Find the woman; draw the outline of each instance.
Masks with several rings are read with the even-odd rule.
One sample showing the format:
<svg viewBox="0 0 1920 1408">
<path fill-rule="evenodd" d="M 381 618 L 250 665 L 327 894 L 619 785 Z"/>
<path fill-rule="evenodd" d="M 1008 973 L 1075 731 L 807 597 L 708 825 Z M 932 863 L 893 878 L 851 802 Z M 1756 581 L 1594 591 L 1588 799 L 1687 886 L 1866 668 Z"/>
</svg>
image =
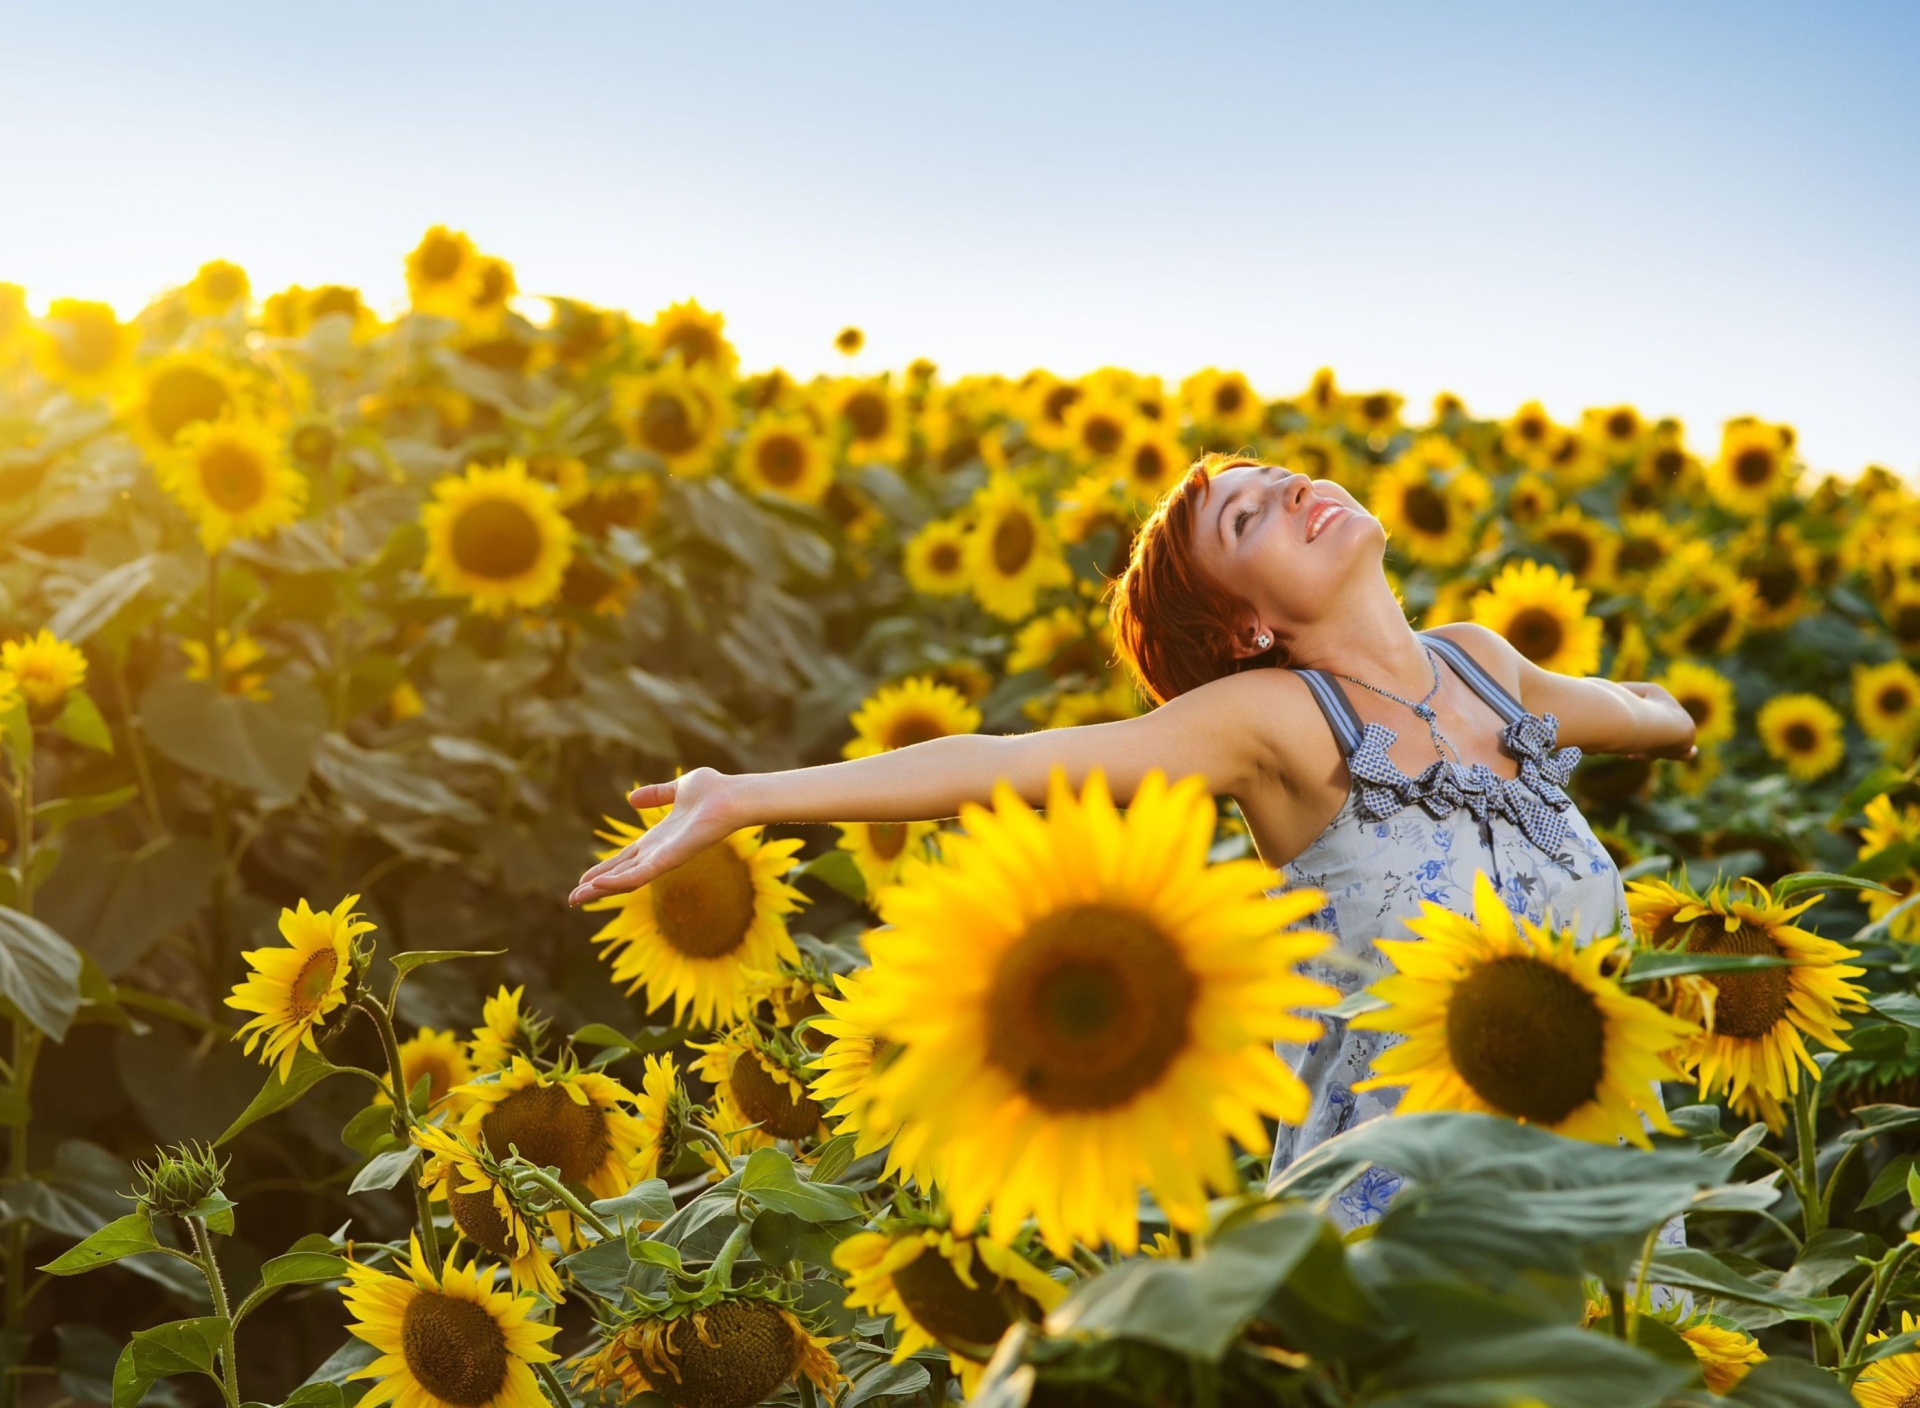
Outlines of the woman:
<svg viewBox="0 0 1920 1408">
<path fill-rule="evenodd" d="M 1236 799 L 1261 857 L 1293 883 L 1323 888 L 1329 901 L 1313 922 L 1333 933 L 1350 962 L 1314 974 L 1350 992 L 1382 965 L 1372 940 L 1410 937 L 1403 924 L 1427 900 L 1470 914 L 1474 871 L 1486 870 L 1514 912 L 1576 926 L 1588 938 L 1627 924 L 1623 886 L 1614 865 L 1563 788 L 1581 750 L 1690 757 L 1695 725 L 1685 709 L 1658 685 L 1565 677 L 1536 667 L 1499 635 L 1469 623 L 1412 631 L 1384 576 L 1385 528 L 1342 487 L 1253 460 L 1206 457 L 1144 523 L 1111 604 L 1120 650 L 1159 707 L 1136 719 L 1020 735 L 945 737 L 872 757 L 782 773 L 730 776 L 703 768 L 631 794 L 636 808 L 675 804 L 671 814 L 637 841 L 585 873 L 571 903 L 638 888 L 739 828 L 770 822 L 904 821 L 953 815 L 964 801 L 986 801 L 999 778 L 1034 805 L 1043 804 L 1050 769 L 1064 767 L 1076 788 L 1097 768 L 1123 805 L 1147 772 L 1205 776 L 1210 791 Z M 1288 1055 L 1315 1097 L 1306 1125 L 1280 1133 L 1273 1166 L 1393 1103 L 1392 1092 L 1353 1096 L 1383 1038 L 1330 1020 L 1322 1040 Z M 1346 1220 L 1365 1220 L 1389 1188 L 1360 1188 Z"/>
</svg>

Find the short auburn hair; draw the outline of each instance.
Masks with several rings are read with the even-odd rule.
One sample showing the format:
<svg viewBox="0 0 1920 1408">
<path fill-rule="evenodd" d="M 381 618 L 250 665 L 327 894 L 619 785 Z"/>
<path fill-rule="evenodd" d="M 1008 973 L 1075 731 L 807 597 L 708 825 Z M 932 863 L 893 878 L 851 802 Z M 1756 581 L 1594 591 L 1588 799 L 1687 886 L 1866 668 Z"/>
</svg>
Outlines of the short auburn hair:
<svg viewBox="0 0 1920 1408">
<path fill-rule="evenodd" d="M 1285 665 L 1289 657 L 1282 643 L 1254 656 L 1237 657 L 1232 646 L 1250 605 L 1220 585 L 1199 565 L 1193 545 L 1196 516 L 1215 472 L 1266 463 L 1250 457 L 1211 453 L 1201 456 L 1152 511 L 1133 540 L 1127 568 L 1110 590 L 1109 612 L 1119 654 L 1157 704 L 1216 679 L 1251 668 Z"/>
</svg>

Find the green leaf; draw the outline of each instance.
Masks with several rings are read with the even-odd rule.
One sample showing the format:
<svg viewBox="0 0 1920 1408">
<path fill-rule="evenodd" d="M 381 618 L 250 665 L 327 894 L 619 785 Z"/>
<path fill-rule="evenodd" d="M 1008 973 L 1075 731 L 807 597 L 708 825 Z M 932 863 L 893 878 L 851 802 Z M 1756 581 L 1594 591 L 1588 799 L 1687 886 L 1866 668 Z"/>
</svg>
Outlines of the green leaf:
<svg viewBox="0 0 1920 1408">
<path fill-rule="evenodd" d="M 739 1187 L 763 1206 L 786 1212 L 809 1222 L 833 1222 L 861 1216 L 861 1208 L 850 1191 L 829 1185 L 817 1185 L 801 1181 L 790 1158 L 778 1149 L 762 1148 L 753 1152 L 741 1172 Z"/>
<path fill-rule="evenodd" d="M 150 1216 L 143 1210 L 122 1217 L 102 1228 L 39 1269 L 52 1275 L 65 1276 L 84 1273 L 126 1257 L 161 1250 L 160 1245 L 154 1238 Z"/>
<path fill-rule="evenodd" d="M 139 1377 L 150 1380 L 196 1371 L 217 1378 L 216 1358 L 224 1343 L 229 1323 L 225 1316 L 209 1316 L 170 1322 L 150 1329 L 133 1331 L 132 1340 L 134 1367 Z"/>
<path fill-rule="evenodd" d="M 355 1114 L 342 1129 L 341 1140 L 349 1148 L 367 1158 L 397 1146 L 400 1142 L 393 1129 L 394 1109 L 388 1104 L 370 1104 Z"/>
<path fill-rule="evenodd" d="M 1562 1325 L 1526 1329 L 1510 1334 L 1424 1339 L 1418 1351 L 1392 1364 L 1381 1377 L 1380 1388 L 1366 1400 L 1370 1408 L 1461 1408 L 1536 1402 L 1559 1408 L 1648 1408 L 1695 1378 L 1696 1369 L 1664 1363 L 1615 1339 Z"/>
<path fill-rule="evenodd" d="M 229 1237 L 234 1231 L 233 1211 L 237 1205 L 220 1192 L 216 1191 L 203 1198 L 187 1215 L 201 1218 L 212 1232 Z"/>
<path fill-rule="evenodd" d="M 432 775 L 415 769 L 399 754 L 361 748 L 339 733 L 328 733 L 323 737 L 313 762 L 318 775 L 340 796 L 373 814 L 396 811 L 445 819 L 469 827 L 482 825 L 488 813 Z"/>
<path fill-rule="evenodd" d="M 808 877 L 818 880 L 857 902 L 865 902 L 868 897 L 866 884 L 851 853 L 836 847 L 798 865 L 791 873 L 793 878 Z"/>
<path fill-rule="evenodd" d="M 1861 1209 L 1877 1206 L 1907 1191 L 1909 1174 L 1916 1166 L 1916 1156 L 1908 1155 L 1894 1159 L 1882 1169 L 1859 1204 Z"/>
<path fill-rule="evenodd" d="M 1880 1237 L 1846 1229 L 1828 1228 L 1809 1239 L 1796 1256 L 1793 1265 L 1777 1280 L 1776 1287 L 1780 1292 L 1801 1296 L 1816 1296 L 1826 1292 L 1843 1279 L 1861 1271 L 1859 1259 L 1877 1260 L 1887 1249 Z"/>
<path fill-rule="evenodd" d="M 111 1408 L 136 1408 L 146 1396 L 155 1379 L 140 1375 L 135 1360 L 135 1345 L 130 1341 L 121 1351 L 113 1369 Z"/>
<path fill-rule="evenodd" d="M 833 1136 L 818 1147 L 810 1177 L 816 1182 L 830 1184 L 845 1170 L 852 1161 L 858 1137 L 851 1131 Z"/>
<path fill-rule="evenodd" d="M 115 752 L 111 731 L 97 706 L 84 689 L 76 688 L 69 691 L 61 713 L 54 721 L 54 729 L 72 742 L 94 751 L 109 754 Z"/>
<path fill-rule="evenodd" d="M 235 1313 L 236 1324 L 274 1292 L 287 1286 L 319 1284 L 345 1279 L 349 1263 L 345 1258 L 331 1252 L 299 1249 L 295 1249 L 269 1260 L 262 1266 L 260 1282 L 248 1294 Z"/>
<path fill-rule="evenodd" d="M 1790 966 L 1790 960 L 1773 955 L 1690 953 L 1683 950 L 1639 950 L 1634 953 L 1628 969 L 1621 979 L 1622 983 L 1633 984 L 1686 975 L 1725 972 L 1739 972 Z"/>
<path fill-rule="evenodd" d="M 128 785 L 111 791 L 82 796 L 56 799 L 39 803 L 34 809 L 34 817 L 47 834 L 56 833 L 75 821 L 112 811 L 137 797 L 138 786 Z"/>
<path fill-rule="evenodd" d="M 359 1172 L 348 1187 L 348 1194 L 391 1188 L 405 1178 L 418 1157 L 420 1150 L 412 1146 L 375 1155 Z"/>
<path fill-rule="evenodd" d="M 220 854 L 207 838 L 190 835 L 165 836 L 136 850 L 119 849 L 102 828 L 75 830 L 60 866 L 35 898 L 39 915 L 93 958 L 107 977 L 117 977 L 144 957 L 163 937 L 196 915 L 221 864 Z"/>
<path fill-rule="evenodd" d="M 675 1048 L 697 1034 L 694 1029 L 677 1027 L 662 1029 L 647 1029 L 631 1037 L 606 1024 L 589 1022 L 574 1032 L 571 1039 L 576 1043 L 604 1047 L 618 1047 L 637 1055 L 655 1054 Z"/>
<path fill-rule="evenodd" d="M 1738 1384 L 1722 1399 L 1713 1401 L 1743 1408 L 1857 1408 L 1855 1399 L 1840 1383 L 1832 1371 L 1803 1360 L 1782 1355 L 1770 1358 L 1753 1366 Z"/>
<path fill-rule="evenodd" d="M 327 1382 L 304 1385 L 298 1388 L 281 1404 L 279 1408 L 345 1408 L 345 1393 L 339 1384 Z"/>
<path fill-rule="evenodd" d="M 1652 1273 L 1657 1283 L 1778 1311 L 1784 1318 L 1831 1324 L 1845 1306 L 1846 1296 L 1808 1298 L 1755 1282 L 1730 1269 L 1707 1251 L 1690 1247 L 1656 1247 Z"/>
<path fill-rule="evenodd" d="M 671 1271 L 678 1272 L 682 1270 L 683 1265 L 680 1253 L 676 1247 L 648 1239 L 631 1239 L 628 1245 L 628 1252 L 633 1260 L 663 1267 Z"/>
<path fill-rule="evenodd" d="M 466 958 L 500 956 L 505 950 L 474 951 L 462 950 L 406 950 L 391 955 L 390 960 L 398 975 L 403 978 L 417 968 L 431 964 Z"/>
<path fill-rule="evenodd" d="M 298 680 L 279 684 L 271 700 L 257 701 L 216 691 L 205 681 L 165 678 L 148 689 L 140 701 L 140 717 L 145 734 L 157 750 L 180 765 L 253 792 L 268 804 L 284 804 L 296 798 L 304 787 L 326 725 L 326 705 L 316 691 Z"/>
<path fill-rule="evenodd" d="M 1860 1128 L 1842 1131 L 1838 1140 L 1844 1145 L 1858 1144 L 1882 1134 L 1920 1124 L 1920 1108 L 1900 1105 L 1878 1104 L 1857 1107 L 1852 1113 L 1860 1123 Z"/>
<path fill-rule="evenodd" d="M 663 1222 L 674 1215 L 676 1209 L 664 1179 L 650 1178 L 637 1183 L 625 1193 L 615 1198 L 597 1201 L 591 1204 L 591 1210 L 604 1219 L 615 1222 L 623 1222 L 627 1220 Z"/>
<path fill-rule="evenodd" d="M 286 1081 L 281 1081 L 277 1067 L 271 1069 L 263 1086 L 254 1099 L 215 1142 L 220 1145 L 228 1142 L 253 1123 L 293 1104 L 315 1085 L 333 1075 L 340 1074 L 342 1070 L 322 1056 L 300 1047 Z"/>
<path fill-rule="evenodd" d="M 924 1366 L 910 1359 L 896 1364 L 884 1358 L 875 1362 L 871 1368 L 854 1379 L 839 1403 L 837 1408 L 853 1408 L 883 1398 L 908 1398 L 919 1394 L 929 1386 L 930 1376 Z"/>
<path fill-rule="evenodd" d="M 0 995 L 11 1001 L 25 1019 L 55 1041 L 63 1040 L 78 1008 L 81 994 L 82 963 L 79 952 L 64 938 L 40 920 L 12 908 L 0 907 Z"/>
<path fill-rule="evenodd" d="M 1822 871 L 1808 871 L 1789 874 L 1772 885 L 1772 894 L 1776 900 L 1784 900 L 1805 890 L 1850 889 L 1866 889 L 1890 894 L 1896 892 L 1884 885 L 1861 876 Z"/>
<path fill-rule="evenodd" d="M 1881 993 L 1867 993 L 1867 1004 L 1882 1016 L 1905 1027 L 1920 1029 L 1920 998 L 1910 992 Z"/>
<path fill-rule="evenodd" d="M 68 598 L 45 623 L 45 628 L 61 639 L 75 645 L 81 644 L 109 622 L 153 580 L 156 560 L 151 556 L 143 556 L 108 570 Z"/>
</svg>

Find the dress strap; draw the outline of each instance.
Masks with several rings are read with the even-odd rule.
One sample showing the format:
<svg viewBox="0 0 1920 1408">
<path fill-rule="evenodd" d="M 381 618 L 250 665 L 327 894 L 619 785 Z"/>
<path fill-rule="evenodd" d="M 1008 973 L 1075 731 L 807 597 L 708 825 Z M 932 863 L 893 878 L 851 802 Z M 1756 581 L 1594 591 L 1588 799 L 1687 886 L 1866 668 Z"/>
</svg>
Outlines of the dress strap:
<svg viewBox="0 0 1920 1408">
<path fill-rule="evenodd" d="M 1364 725 L 1343 689 L 1335 679 L 1324 671 L 1302 668 L 1294 671 L 1308 686 L 1327 719 L 1343 757 L 1349 759 L 1362 740 Z"/>
<path fill-rule="evenodd" d="M 1477 694 L 1509 724 L 1527 716 L 1527 712 L 1508 690 L 1495 680 L 1458 644 L 1430 631 L 1419 632 L 1422 639 L 1440 654 Z"/>
</svg>

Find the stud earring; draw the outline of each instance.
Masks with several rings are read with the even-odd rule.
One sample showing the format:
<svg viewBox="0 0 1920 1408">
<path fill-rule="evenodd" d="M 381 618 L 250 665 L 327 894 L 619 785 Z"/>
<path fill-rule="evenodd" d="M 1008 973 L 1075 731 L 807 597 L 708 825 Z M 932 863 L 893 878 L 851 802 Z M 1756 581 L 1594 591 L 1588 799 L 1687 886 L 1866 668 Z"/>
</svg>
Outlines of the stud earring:
<svg viewBox="0 0 1920 1408">
<path fill-rule="evenodd" d="M 1258 649 L 1263 651 L 1271 647 L 1272 643 L 1272 638 L 1270 634 L 1262 633 L 1255 637 L 1255 643 Z"/>
</svg>

